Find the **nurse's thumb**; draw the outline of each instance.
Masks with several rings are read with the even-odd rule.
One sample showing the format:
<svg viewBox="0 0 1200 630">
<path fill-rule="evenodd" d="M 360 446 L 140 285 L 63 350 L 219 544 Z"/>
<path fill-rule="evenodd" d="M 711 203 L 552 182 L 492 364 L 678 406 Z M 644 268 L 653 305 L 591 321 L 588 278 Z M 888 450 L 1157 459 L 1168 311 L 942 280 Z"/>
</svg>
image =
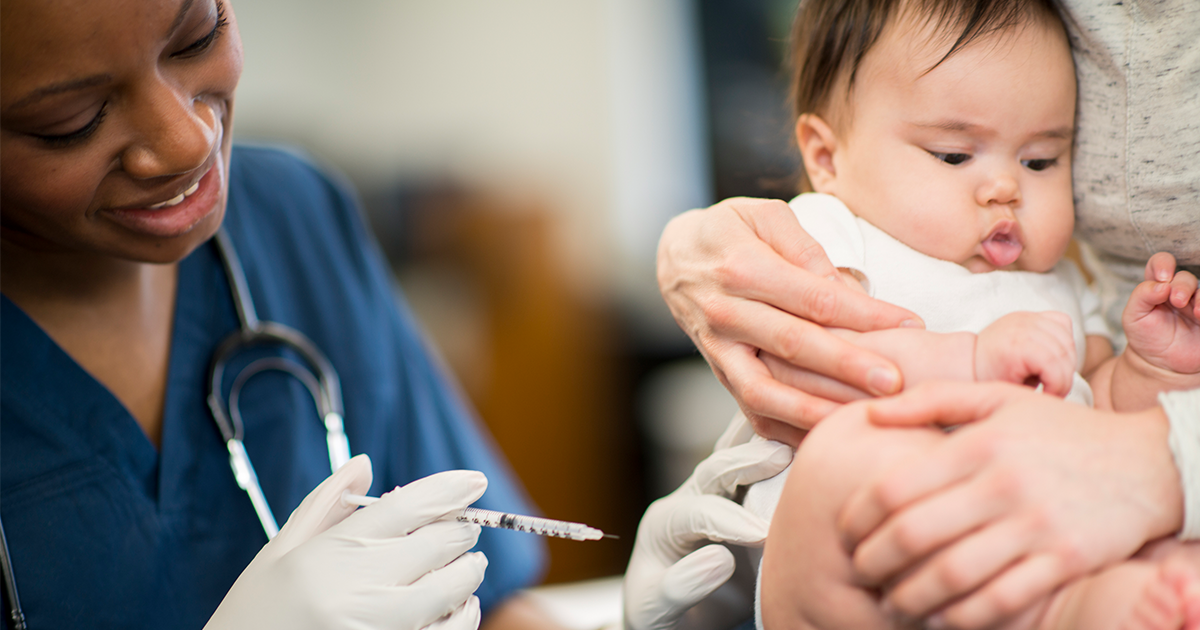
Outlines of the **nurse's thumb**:
<svg viewBox="0 0 1200 630">
<path fill-rule="evenodd" d="M 361 454 L 354 457 L 314 489 L 291 514 L 271 544 L 277 554 L 284 554 L 343 520 L 356 510 L 358 506 L 341 501 L 345 492 L 362 495 L 367 493 L 373 479 L 371 463 L 367 455 Z"/>
</svg>

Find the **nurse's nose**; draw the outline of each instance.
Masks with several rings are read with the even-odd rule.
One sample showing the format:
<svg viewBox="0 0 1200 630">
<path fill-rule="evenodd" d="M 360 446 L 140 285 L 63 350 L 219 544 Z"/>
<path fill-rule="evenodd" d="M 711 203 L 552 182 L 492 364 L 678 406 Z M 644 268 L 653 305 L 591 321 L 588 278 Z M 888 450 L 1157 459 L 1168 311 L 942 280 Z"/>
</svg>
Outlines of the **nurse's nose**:
<svg viewBox="0 0 1200 630">
<path fill-rule="evenodd" d="M 994 205 L 1013 206 L 1018 205 L 1021 200 L 1021 191 L 1015 175 L 1006 169 L 997 169 L 987 174 L 986 178 L 978 186 L 976 192 L 976 201 L 982 207 L 989 207 Z"/>
<path fill-rule="evenodd" d="M 141 179 L 178 175 L 199 168 L 211 154 L 215 144 L 220 140 L 220 121 L 211 106 L 202 100 L 195 100 L 190 96 L 164 86 L 148 96 L 140 107 L 133 112 L 136 122 L 135 140 L 122 153 L 121 160 L 124 171 L 134 178 Z"/>
</svg>

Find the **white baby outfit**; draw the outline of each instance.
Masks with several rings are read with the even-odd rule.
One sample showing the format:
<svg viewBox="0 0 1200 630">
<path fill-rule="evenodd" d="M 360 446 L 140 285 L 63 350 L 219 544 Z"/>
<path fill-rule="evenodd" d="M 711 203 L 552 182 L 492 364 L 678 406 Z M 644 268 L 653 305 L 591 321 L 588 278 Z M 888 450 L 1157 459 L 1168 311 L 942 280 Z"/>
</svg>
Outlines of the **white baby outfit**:
<svg viewBox="0 0 1200 630">
<path fill-rule="evenodd" d="M 1086 335 L 1110 336 L 1098 297 L 1089 290 L 1082 275 L 1072 262 L 1063 260 L 1051 272 L 1000 271 L 976 274 L 959 265 L 927 256 L 903 244 L 861 218 L 855 217 L 839 199 L 820 193 L 806 193 L 789 202 L 805 231 L 821 244 L 834 267 L 855 271 L 872 297 L 909 309 L 925 321 L 927 330 L 946 333 L 964 331 L 978 333 L 1005 314 L 1021 311 L 1060 311 L 1072 319 L 1078 358 L 1077 371 L 1083 367 Z M 747 509 L 770 522 L 790 469 L 750 487 L 743 502 Z M 1068 399 L 1091 405 L 1091 389 L 1076 372 L 1075 382 Z M 762 628 L 760 607 L 755 601 L 756 628 Z M 752 550 L 751 557 L 757 567 L 761 561 L 761 550 Z"/>
</svg>

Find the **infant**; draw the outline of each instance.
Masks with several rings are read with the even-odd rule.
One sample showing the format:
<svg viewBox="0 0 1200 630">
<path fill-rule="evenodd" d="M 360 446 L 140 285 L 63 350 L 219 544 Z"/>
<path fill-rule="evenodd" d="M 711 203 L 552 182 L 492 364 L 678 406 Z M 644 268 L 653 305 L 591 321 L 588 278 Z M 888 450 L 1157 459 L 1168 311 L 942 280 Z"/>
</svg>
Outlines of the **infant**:
<svg viewBox="0 0 1200 630">
<path fill-rule="evenodd" d="M 1097 301 L 1072 263 L 1062 261 L 1073 229 L 1071 158 L 1075 104 L 1074 68 L 1063 26 L 1049 1 L 1017 0 L 974 3 L 940 0 L 854 1 L 814 0 L 802 2 L 795 29 L 797 138 L 805 162 L 808 192 L 791 202 L 801 224 L 823 247 L 847 284 L 918 313 L 928 328 L 838 333 L 897 362 L 909 387 L 925 380 L 998 380 L 1041 385 L 1046 393 L 1127 412 L 1152 406 L 1160 390 L 1200 386 L 1200 328 L 1183 308 L 1195 300 L 1196 282 L 1166 254 L 1157 254 L 1147 266 L 1147 281 L 1135 290 L 1123 317 L 1130 348 L 1114 358 Z M 836 414 L 805 438 L 790 472 L 751 487 L 745 506 L 772 520 L 759 575 L 758 627 L 771 628 L 869 629 L 898 627 L 878 606 L 878 594 L 857 586 L 834 527 L 835 516 L 854 489 L 891 465 L 935 445 L 945 435 L 933 429 L 884 429 L 871 426 L 859 416 Z M 1183 628 L 1200 624 L 1200 554 L 1193 545 L 1163 543 L 1154 556 L 1127 562 L 1072 584 L 1010 622 L 1010 628 Z"/>
</svg>

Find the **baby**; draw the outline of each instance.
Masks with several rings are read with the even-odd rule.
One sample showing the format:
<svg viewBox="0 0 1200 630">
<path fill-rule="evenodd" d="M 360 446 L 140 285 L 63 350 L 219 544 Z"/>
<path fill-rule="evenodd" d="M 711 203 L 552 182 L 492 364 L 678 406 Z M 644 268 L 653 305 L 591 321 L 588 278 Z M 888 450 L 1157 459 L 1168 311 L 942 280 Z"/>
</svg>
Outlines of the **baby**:
<svg viewBox="0 0 1200 630">
<path fill-rule="evenodd" d="M 846 283 L 920 314 L 928 328 L 840 334 L 897 362 L 909 387 L 924 380 L 998 380 L 1041 384 L 1048 393 L 1121 411 L 1153 406 L 1158 391 L 1200 386 L 1200 328 L 1188 306 L 1195 303 L 1196 281 L 1164 253 L 1152 259 L 1123 316 L 1130 348 L 1114 358 L 1097 303 L 1072 263 L 1062 262 L 1073 228 L 1071 161 L 1075 97 L 1074 69 L 1063 26 L 1049 1 L 861 0 L 805 0 L 795 29 L 797 134 L 811 191 L 791 203 L 804 229 L 820 242 Z M 878 429 L 844 413 L 818 425 L 802 445 L 791 472 L 751 487 L 745 505 L 773 521 L 761 563 L 758 626 L 769 628 L 871 629 L 897 627 L 879 608 L 877 594 L 855 585 L 848 556 L 833 526 L 843 502 L 857 486 L 891 465 L 945 439 L 938 430 Z M 1075 583 L 1011 621 L 1009 628 L 1179 628 L 1200 626 L 1200 552 L 1192 545 L 1162 544 L 1155 559 L 1132 560 Z"/>
</svg>

